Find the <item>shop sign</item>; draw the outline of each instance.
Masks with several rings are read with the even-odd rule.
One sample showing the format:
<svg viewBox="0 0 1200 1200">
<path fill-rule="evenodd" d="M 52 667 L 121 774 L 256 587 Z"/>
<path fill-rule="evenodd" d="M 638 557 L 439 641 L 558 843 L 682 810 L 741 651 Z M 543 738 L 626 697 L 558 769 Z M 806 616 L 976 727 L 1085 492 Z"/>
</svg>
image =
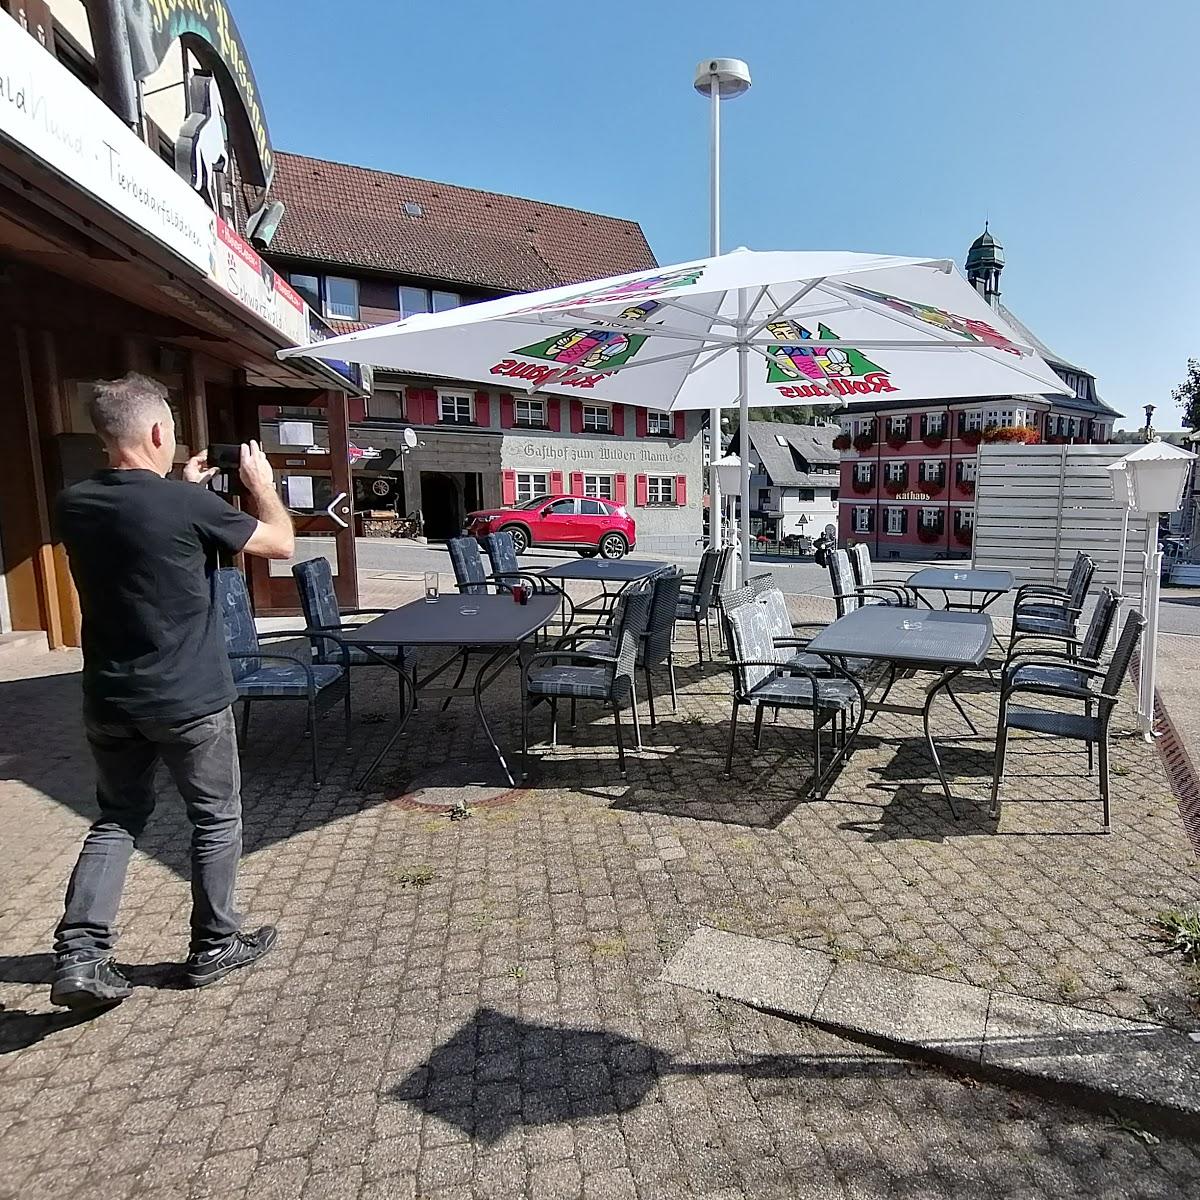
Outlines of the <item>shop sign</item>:
<svg viewBox="0 0 1200 1200">
<path fill-rule="evenodd" d="M 194 191 L 89 90 L 13 20 L 0 19 L 0 134 L 10 139 L 147 232 L 206 275 L 215 275 L 216 217 Z"/>
<path fill-rule="evenodd" d="M 144 80 L 158 68 L 171 46 L 179 40 L 214 77 L 220 92 L 231 142 L 243 182 L 267 189 L 274 174 L 273 154 L 256 82 L 244 45 L 224 0 L 120 0 L 129 42 L 134 78 Z"/>
<path fill-rule="evenodd" d="M 284 279 L 227 223 L 217 217 L 217 230 L 221 249 L 216 258 L 215 281 L 235 299 L 284 334 L 293 345 L 307 340 L 309 324 L 306 303 Z"/>
</svg>

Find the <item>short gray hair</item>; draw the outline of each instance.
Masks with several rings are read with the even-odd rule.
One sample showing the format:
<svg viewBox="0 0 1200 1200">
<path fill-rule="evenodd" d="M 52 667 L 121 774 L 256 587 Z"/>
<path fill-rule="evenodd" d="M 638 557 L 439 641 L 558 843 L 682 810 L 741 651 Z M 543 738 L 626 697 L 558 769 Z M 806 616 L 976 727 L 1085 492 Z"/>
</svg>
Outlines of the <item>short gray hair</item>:
<svg viewBox="0 0 1200 1200">
<path fill-rule="evenodd" d="M 89 415 L 96 431 L 103 441 L 118 445 L 126 445 L 136 442 L 146 435 L 152 425 L 170 415 L 167 388 L 159 382 L 141 374 L 130 372 L 120 379 L 97 381 L 89 406 Z"/>
</svg>

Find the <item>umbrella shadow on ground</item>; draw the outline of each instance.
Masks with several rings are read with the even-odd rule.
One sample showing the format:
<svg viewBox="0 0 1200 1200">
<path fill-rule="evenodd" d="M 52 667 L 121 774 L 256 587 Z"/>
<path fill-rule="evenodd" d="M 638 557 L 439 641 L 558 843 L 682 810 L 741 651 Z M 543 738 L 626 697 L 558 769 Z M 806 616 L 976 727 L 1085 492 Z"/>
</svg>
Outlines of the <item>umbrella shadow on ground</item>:
<svg viewBox="0 0 1200 1200">
<path fill-rule="evenodd" d="M 580 1030 L 544 1025 L 483 1007 L 426 1060 L 388 1090 L 388 1095 L 458 1128 L 478 1145 L 491 1146 L 519 1127 L 550 1125 L 627 1112 L 641 1104 L 663 1078 L 724 1074 L 775 1080 L 794 1078 L 907 1077 L 922 1069 L 905 1061 L 879 1055 L 768 1055 L 727 1062 L 682 1062 L 635 1039 L 599 1030 Z"/>
</svg>

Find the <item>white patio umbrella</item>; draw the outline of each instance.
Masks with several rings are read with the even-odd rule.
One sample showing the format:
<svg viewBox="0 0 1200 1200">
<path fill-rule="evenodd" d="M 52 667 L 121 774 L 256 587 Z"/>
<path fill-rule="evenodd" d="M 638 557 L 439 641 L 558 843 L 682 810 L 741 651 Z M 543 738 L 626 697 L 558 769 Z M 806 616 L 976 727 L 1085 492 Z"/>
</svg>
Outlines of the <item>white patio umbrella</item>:
<svg viewBox="0 0 1200 1200">
<path fill-rule="evenodd" d="M 755 252 L 744 249 L 716 257 L 427 314 L 279 352 L 281 357 L 310 356 L 663 410 L 706 409 L 736 400 L 741 413 L 742 513 L 749 512 L 748 408 L 800 402 L 841 406 L 863 399 L 919 400 L 1033 393 L 1074 394 L 957 272 L 951 261 L 839 252 Z M 748 522 L 742 523 L 742 574 L 749 570 Z"/>
</svg>

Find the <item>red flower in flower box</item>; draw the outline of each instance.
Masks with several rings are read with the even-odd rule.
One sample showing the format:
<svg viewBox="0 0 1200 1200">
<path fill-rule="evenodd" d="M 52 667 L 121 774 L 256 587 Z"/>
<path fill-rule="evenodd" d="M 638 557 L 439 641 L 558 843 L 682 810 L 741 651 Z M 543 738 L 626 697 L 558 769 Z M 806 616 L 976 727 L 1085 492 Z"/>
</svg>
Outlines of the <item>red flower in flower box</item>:
<svg viewBox="0 0 1200 1200">
<path fill-rule="evenodd" d="M 889 495 L 895 496 L 907 490 L 907 482 L 904 480 L 894 480 L 890 479 L 885 482 L 885 489 Z"/>
<path fill-rule="evenodd" d="M 933 497 L 938 495 L 943 491 L 944 485 L 941 480 L 922 480 L 918 482 L 917 489 L 925 495 L 929 497 Z"/>
<path fill-rule="evenodd" d="M 961 441 L 970 446 L 978 446 L 982 439 L 983 435 L 981 430 L 965 430 L 959 434 Z"/>
<path fill-rule="evenodd" d="M 945 435 L 941 433 L 928 433 L 922 439 L 923 443 L 931 449 L 935 449 L 941 446 L 945 440 Z"/>
<path fill-rule="evenodd" d="M 890 432 L 887 437 L 887 444 L 894 449 L 899 449 L 906 445 L 909 440 L 907 433 L 903 432 Z"/>
<path fill-rule="evenodd" d="M 834 438 L 832 445 L 836 450 L 843 451 L 849 449 L 852 444 L 852 440 L 849 434 L 843 433 Z"/>
<path fill-rule="evenodd" d="M 972 543 L 972 529 L 963 527 L 956 531 L 956 540 L 961 544 L 969 547 Z"/>
<path fill-rule="evenodd" d="M 852 490 L 857 494 L 868 494 L 874 490 L 874 480 L 861 480 L 856 476 L 851 479 Z"/>
<path fill-rule="evenodd" d="M 854 437 L 852 444 L 855 449 L 860 452 L 866 452 L 873 448 L 874 444 L 874 439 L 872 435 L 865 433 L 861 433 Z"/>
<path fill-rule="evenodd" d="M 921 525 L 918 530 L 918 536 L 920 541 L 927 544 L 930 544 L 941 540 L 942 530 Z"/>
<path fill-rule="evenodd" d="M 957 487 L 958 491 L 963 495 L 972 496 L 975 494 L 976 488 L 975 482 L 970 480 L 963 480 L 958 482 Z"/>
</svg>

